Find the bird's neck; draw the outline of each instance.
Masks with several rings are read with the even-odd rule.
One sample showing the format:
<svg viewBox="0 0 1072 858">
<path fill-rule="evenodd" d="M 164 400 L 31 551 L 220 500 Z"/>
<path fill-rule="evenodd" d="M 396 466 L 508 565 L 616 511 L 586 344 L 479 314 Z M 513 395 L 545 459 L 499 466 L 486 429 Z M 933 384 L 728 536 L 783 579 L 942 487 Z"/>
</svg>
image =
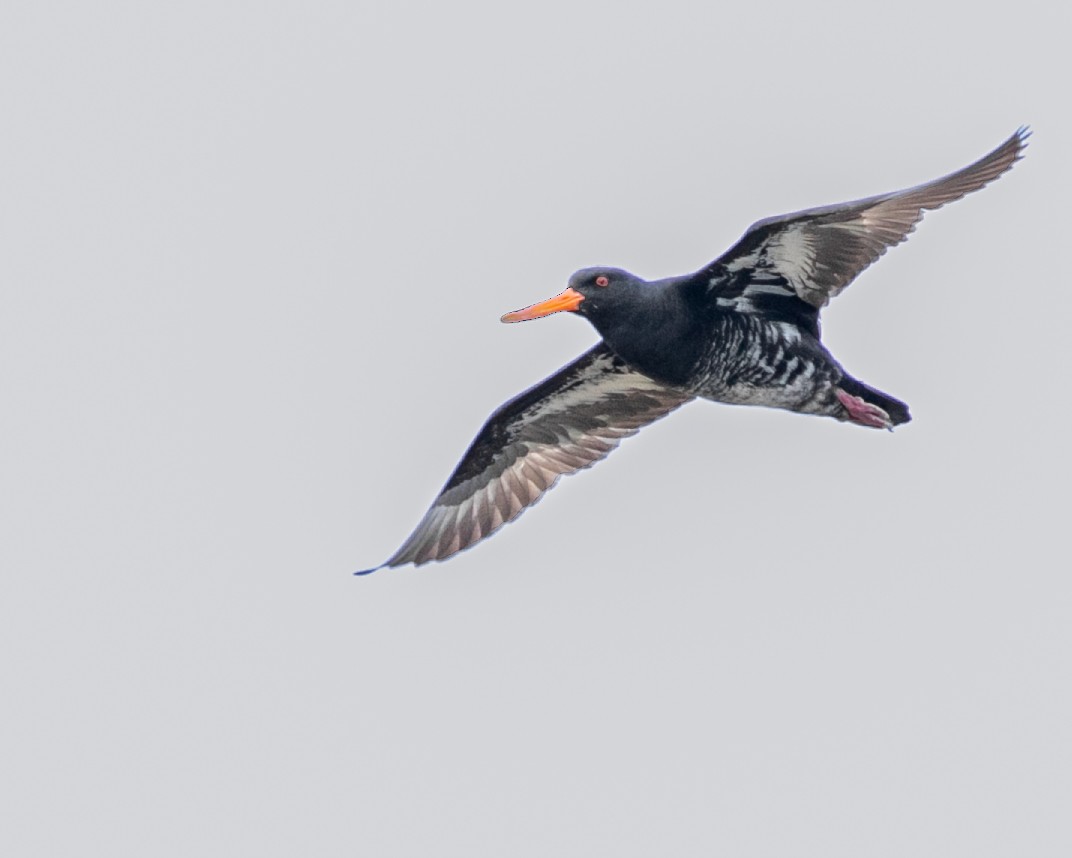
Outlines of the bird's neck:
<svg viewBox="0 0 1072 858">
<path fill-rule="evenodd" d="M 637 294 L 628 312 L 614 313 L 599 321 L 596 326 L 608 346 L 635 369 L 659 381 L 674 385 L 685 385 L 703 349 L 702 320 L 688 310 L 684 297 L 672 280 L 650 284 Z"/>
</svg>

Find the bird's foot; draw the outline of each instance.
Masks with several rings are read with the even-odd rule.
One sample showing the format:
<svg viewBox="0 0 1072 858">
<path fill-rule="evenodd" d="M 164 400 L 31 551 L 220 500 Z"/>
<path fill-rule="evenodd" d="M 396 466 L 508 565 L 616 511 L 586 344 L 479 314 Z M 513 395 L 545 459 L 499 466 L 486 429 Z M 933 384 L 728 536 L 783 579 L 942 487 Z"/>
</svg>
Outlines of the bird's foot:
<svg viewBox="0 0 1072 858">
<path fill-rule="evenodd" d="M 850 420 L 857 423 L 868 427 L 892 430 L 893 425 L 888 413 L 881 408 L 866 401 L 859 397 L 853 396 L 839 388 L 834 391 L 838 399 L 849 415 Z"/>
</svg>

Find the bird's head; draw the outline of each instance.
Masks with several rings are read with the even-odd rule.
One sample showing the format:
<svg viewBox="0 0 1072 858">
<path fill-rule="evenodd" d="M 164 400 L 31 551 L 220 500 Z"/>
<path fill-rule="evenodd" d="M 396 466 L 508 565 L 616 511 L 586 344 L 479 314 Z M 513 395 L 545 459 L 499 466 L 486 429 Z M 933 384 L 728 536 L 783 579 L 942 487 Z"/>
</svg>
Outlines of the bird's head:
<svg viewBox="0 0 1072 858">
<path fill-rule="evenodd" d="M 596 323 L 609 312 L 628 304 L 643 281 L 621 269 L 599 267 L 583 269 L 571 275 L 567 288 L 556 296 L 523 309 L 503 315 L 501 321 L 508 323 L 524 321 L 542 317 L 557 312 L 568 311 L 589 317 L 592 322 Z"/>
</svg>

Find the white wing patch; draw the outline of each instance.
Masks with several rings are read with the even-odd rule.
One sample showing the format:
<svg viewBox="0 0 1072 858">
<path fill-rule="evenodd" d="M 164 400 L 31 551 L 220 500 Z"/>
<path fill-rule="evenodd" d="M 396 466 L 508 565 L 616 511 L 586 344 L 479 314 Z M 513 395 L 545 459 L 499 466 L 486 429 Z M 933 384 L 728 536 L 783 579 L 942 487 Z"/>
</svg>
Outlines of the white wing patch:
<svg viewBox="0 0 1072 858">
<path fill-rule="evenodd" d="M 767 243 L 764 254 L 766 266 L 780 274 L 795 287 L 806 282 L 814 274 L 816 258 L 816 243 L 815 238 L 804 224 L 796 224 L 777 234 Z"/>
<path fill-rule="evenodd" d="M 755 222 L 735 246 L 700 272 L 708 277 L 712 294 L 719 306 L 732 306 L 744 313 L 758 309 L 748 298 L 768 294 L 792 294 L 813 307 L 821 308 L 891 247 L 907 239 L 926 210 L 932 210 L 978 190 L 1007 171 L 1021 158 L 1030 132 L 1022 127 L 999 147 L 970 166 L 942 178 L 906 190 L 846 203 L 807 210 Z"/>
<path fill-rule="evenodd" d="M 392 566 L 441 560 L 480 541 L 533 505 L 563 476 L 586 468 L 607 456 L 624 439 L 693 398 L 630 369 L 601 344 L 563 370 L 493 413 L 435 502 L 406 542 L 383 566 Z"/>
</svg>

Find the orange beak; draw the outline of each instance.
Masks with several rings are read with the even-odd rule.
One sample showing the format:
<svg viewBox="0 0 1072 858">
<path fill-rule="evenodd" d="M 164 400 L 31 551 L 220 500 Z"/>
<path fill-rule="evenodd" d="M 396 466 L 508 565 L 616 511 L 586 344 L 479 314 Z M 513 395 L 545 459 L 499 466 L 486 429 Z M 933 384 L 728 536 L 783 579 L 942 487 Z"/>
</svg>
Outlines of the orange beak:
<svg viewBox="0 0 1072 858">
<path fill-rule="evenodd" d="M 523 309 L 505 314 L 501 317 L 501 321 L 505 323 L 519 322 L 538 318 L 562 311 L 576 311 L 584 299 L 582 294 L 571 288 L 567 288 L 562 293 L 544 301 Z"/>
</svg>

